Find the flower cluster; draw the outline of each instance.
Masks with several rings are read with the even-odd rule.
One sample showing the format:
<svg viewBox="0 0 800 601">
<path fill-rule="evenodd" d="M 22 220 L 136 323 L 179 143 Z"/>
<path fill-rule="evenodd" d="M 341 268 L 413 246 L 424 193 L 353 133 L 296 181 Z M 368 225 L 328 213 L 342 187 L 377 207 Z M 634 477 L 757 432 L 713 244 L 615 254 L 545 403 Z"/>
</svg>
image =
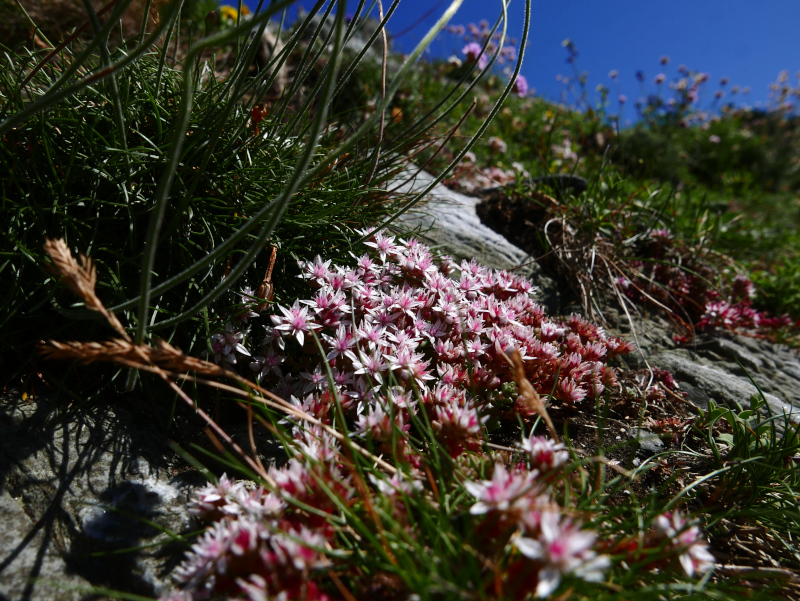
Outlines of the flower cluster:
<svg viewBox="0 0 800 601">
<path fill-rule="evenodd" d="M 478 24 L 470 23 L 466 26 L 460 25 L 450 25 L 447 32 L 468 42 L 462 53 L 468 56 L 468 60 L 474 61 L 487 39 L 491 36 L 484 55 L 493 55 L 503 34 L 496 32 L 492 35 L 488 21 L 482 19 Z M 507 62 L 514 62 L 517 58 L 517 39 L 511 38 L 505 41 L 499 53 L 498 61 L 501 65 Z M 473 58 L 469 59 L 471 53 Z M 478 67 L 483 69 L 484 65 Z"/>
<path fill-rule="evenodd" d="M 678 555 L 679 562 L 686 575 L 691 577 L 698 573 L 704 573 L 713 569 L 715 561 L 714 557 L 709 551 L 707 545 L 698 526 L 690 523 L 677 512 L 668 512 L 657 517 L 654 523 L 654 536 L 657 543 L 665 544 L 670 551 Z"/>
<path fill-rule="evenodd" d="M 565 445 L 544 437 L 523 437 L 513 453 L 490 455 L 482 444 L 487 417 L 527 419 L 531 410 L 518 391 L 506 357 L 513 350 L 519 351 L 525 376 L 544 399 L 568 405 L 595 396 L 617 380 L 613 369 L 605 363 L 631 347 L 575 314 L 565 320 L 550 320 L 533 300 L 529 281 L 467 261 L 457 265 L 446 256 L 435 263 L 430 248 L 375 231 L 368 232 L 370 253 L 355 258 L 353 267 L 336 266 L 319 258 L 302 264 L 302 276 L 314 290 L 313 297 L 276 309 L 258 349 L 252 348 L 254 337 L 230 325 L 219 338 L 218 361 L 241 370 L 247 357 L 254 376 L 316 419 L 314 426 L 286 420 L 291 430 L 285 445 L 290 457 L 282 467 L 272 466 L 263 479 L 269 488 L 223 478 L 196 491 L 189 511 L 208 526 L 175 574 L 183 590 L 161 600 L 197 601 L 219 598 L 259 601 L 270 598 L 325 600 L 341 585 L 339 578 L 360 579 L 363 574 L 338 547 L 347 516 L 360 511 L 359 527 L 400 528 L 404 537 L 422 540 L 423 521 L 411 517 L 423 507 L 435 504 L 443 493 L 458 500 L 452 510 L 473 516 L 469 543 L 486 556 L 502 557 L 505 593 L 516 598 L 550 596 L 566 578 L 600 581 L 611 566 L 607 542 L 564 509 L 560 488 L 569 474 L 570 453 Z M 677 558 L 689 576 L 713 566 L 698 529 L 675 515 L 658 522 L 647 543 Z M 366 479 L 354 468 L 348 451 L 325 428 L 342 409 L 351 436 L 362 439 L 395 465 L 369 471 Z M 418 441 L 434 437 L 459 467 L 452 476 L 435 484 Z M 256 327 L 247 311 L 239 312 L 249 331 Z M 479 575 L 493 580 L 495 572 Z"/>
<path fill-rule="evenodd" d="M 508 169 L 496 166 L 480 168 L 476 166 L 476 157 L 474 153 L 468 151 L 457 167 L 453 177 L 444 180 L 444 184 L 451 188 L 466 194 L 476 193 L 489 188 L 511 184 L 530 177 L 530 174 L 521 163 L 514 161 Z M 502 153 L 507 151 L 507 143 L 499 138 L 495 138 L 494 143 L 490 145 L 490 151 Z"/>
<path fill-rule="evenodd" d="M 675 238 L 668 229 L 655 229 L 650 232 L 641 250 L 644 258 L 656 260 L 647 262 L 639 260 L 630 262 L 631 271 L 636 275 L 630 278 L 618 277 L 614 283 L 625 295 L 641 303 L 656 302 L 690 318 L 693 326 L 698 330 L 719 329 L 754 332 L 766 336 L 779 329 L 794 327 L 794 323 L 788 316 L 772 317 L 754 308 L 751 303 L 754 295 L 753 285 L 747 277 L 738 275 L 720 289 L 712 285 L 719 278 L 708 265 L 695 259 Z M 678 341 L 687 341 L 682 337 L 677 337 Z"/>
<path fill-rule="evenodd" d="M 503 464 L 497 463 L 490 481 L 464 482 L 467 492 L 476 499 L 470 510 L 473 515 L 482 515 L 491 528 L 486 531 L 487 538 L 505 539 L 509 530 L 516 530 L 513 543 L 523 556 L 510 567 L 511 573 L 517 573 L 524 564 L 525 571 L 537 573 L 533 592 L 540 597 L 548 597 L 558 586 L 563 576 L 569 574 L 591 581 L 602 580 L 604 572 L 611 564 L 608 557 L 598 555 L 594 549 L 597 537 L 594 532 L 582 530 L 580 524 L 563 517 L 558 507 L 550 497 L 538 467 L 529 471 L 523 468 L 509 472 Z M 548 456 L 544 464 L 535 460 L 531 464 L 550 470 L 565 460 L 563 447 L 545 439 L 525 439 L 520 447 L 531 452 L 532 457 Z M 513 583 L 514 588 L 525 587 L 525 583 Z"/>
<path fill-rule="evenodd" d="M 498 48 L 502 35 L 499 31 L 492 34 L 488 22 L 484 20 L 477 25 L 472 22 L 466 26 L 460 25 L 451 25 L 447 30 L 449 34 L 461 39 L 466 43 L 461 49 L 460 53 L 466 63 L 470 65 L 475 65 L 481 71 L 485 69 L 489 63 L 490 58 L 497 53 L 497 64 L 502 65 L 515 62 L 518 58 L 517 41 L 514 37 L 504 41 L 498 52 Z M 528 82 L 524 76 L 519 75 L 514 78 L 513 85 L 513 92 L 520 97 L 525 97 L 529 91 Z M 459 66 L 463 63 L 457 56 L 453 55 L 448 59 L 448 63 Z M 511 66 L 505 66 L 504 75 L 510 79 L 512 71 Z"/>
<path fill-rule="evenodd" d="M 313 298 L 296 302 L 290 307 L 279 306 L 258 349 L 250 350 L 250 368 L 262 384 L 325 423 L 330 421 L 337 398 L 360 434 L 380 443 L 404 438 L 422 402 L 442 442 L 456 455 L 480 442 L 482 416 L 528 414 L 517 393 L 502 388 L 513 381 L 505 351 L 516 349 L 522 354 L 527 376 L 539 394 L 569 404 L 592 398 L 617 381 L 615 371 L 605 363 L 614 356 L 632 350 L 628 342 L 608 336 L 600 328 L 575 315 L 564 321 L 550 320 L 532 297 L 533 287 L 526 279 L 465 261 L 458 265 L 446 256 L 438 267 L 429 248 L 412 239 L 407 241 L 373 231 L 367 243 L 373 252 L 356 258 L 355 267 L 336 266 L 319 258 L 301 265 L 303 276 L 315 291 Z M 329 387 L 328 370 L 334 387 Z M 221 357 L 231 363 L 230 354 Z"/>
<path fill-rule="evenodd" d="M 269 470 L 276 487 L 270 491 L 223 477 L 217 484 L 210 484 L 197 491 L 189 510 L 210 527 L 193 546 L 175 575 L 184 590 L 164 595 L 161 601 L 196 601 L 219 598 L 259 601 L 270 598 L 328 600 L 325 584 L 331 568 L 344 557 L 336 554 L 334 529 L 330 522 L 302 509 L 308 506 L 337 518 L 337 507 L 357 501 L 351 479 L 339 470 L 338 448 L 331 453 L 318 452 L 332 443 L 318 428 L 297 436 L 295 449 L 303 452 L 285 466 Z M 567 458 L 564 446 L 547 439 L 533 437 L 518 444 L 525 461 L 509 468 L 502 462 L 495 462 L 490 480 L 463 480 L 475 535 L 472 543 L 496 557 L 508 546 L 517 550 L 507 555 L 505 592 L 516 599 L 532 594 L 540 598 L 549 597 L 567 576 L 592 582 L 602 580 L 612 561 L 598 549 L 609 547 L 597 534 L 566 514 L 553 493 L 554 476 L 563 470 Z M 715 562 L 698 527 L 674 511 L 656 517 L 648 534 L 616 544 L 613 552 L 626 554 L 634 561 L 649 563 L 652 569 L 660 569 L 675 561 L 688 578 L 712 570 Z M 369 475 L 375 494 L 374 503 L 387 509 L 409 537 L 419 536 L 408 517 L 411 505 L 430 496 L 422 481 L 398 472 L 392 477 Z"/>
<path fill-rule="evenodd" d="M 324 600 L 328 598 L 318 587 L 314 580 L 316 572 L 330 564 L 323 550 L 333 542 L 333 532 L 329 522 L 324 516 L 336 512 L 336 500 L 347 502 L 356 495 L 349 476 L 339 470 L 340 450 L 335 442 L 318 427 L 297 432 L 294 447 L 298 455 L 281 468 L 273 467 L 268 473 L 275 486 L 274 491 L 233 481 L 223 475 L 218 482 L 197 490 L 189 508 L 191 513 L 210 527 L 192 547 L 185 561 L 174 574 L 185 590 L 182 596 L 166 597 L 190 601 L 223 597 L 256 601 L 276 597 L 291 599 Z M 296 510 L 299 504 L 316 508 L 314 515 Z"/>
</svg>

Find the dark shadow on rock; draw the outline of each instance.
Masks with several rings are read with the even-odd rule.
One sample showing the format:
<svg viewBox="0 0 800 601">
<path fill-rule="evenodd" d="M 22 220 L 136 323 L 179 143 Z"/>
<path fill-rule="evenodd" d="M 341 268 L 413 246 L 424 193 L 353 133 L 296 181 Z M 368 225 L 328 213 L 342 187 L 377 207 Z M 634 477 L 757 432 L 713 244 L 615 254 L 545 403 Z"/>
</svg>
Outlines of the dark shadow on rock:
<svg viewBox="0 0 800 601">
<path fill-rule="evenodd" d="M 163 564 L 176 562 L 162 552 L 167 548 L 159 545 L 121 554 L 119 550 L 170 540 L 160 529 L 180 533 L 191 529 L 193 522 L 186 509 L 197 479 L 172 477 L 183 468 L 169 448 L 167 434 L 143 421 L 134 419 L 133 413 L 119 403 L 96 404 L 61 420 L 46 399 L 37 397 L 29 403 L 10 393 L 0 399 L 0 492 L 5 503 L 0 503 L 0 521 L 15 524 L 0 547 L 0 590 L 16 599 L 76 599 L 83 598 L 69 587 L 100 585 L 128 592 L 158 596 L 165 588 Z M 64 587 L 58 591 L 29 579 L 61 582 Z M 169 552 L 180 557 L 185 546 L 171 544 Z M 157 523 L 158 528 L 141 520 Z M 122 401 L 136 402 L 127 396 Z"/>
</svg>

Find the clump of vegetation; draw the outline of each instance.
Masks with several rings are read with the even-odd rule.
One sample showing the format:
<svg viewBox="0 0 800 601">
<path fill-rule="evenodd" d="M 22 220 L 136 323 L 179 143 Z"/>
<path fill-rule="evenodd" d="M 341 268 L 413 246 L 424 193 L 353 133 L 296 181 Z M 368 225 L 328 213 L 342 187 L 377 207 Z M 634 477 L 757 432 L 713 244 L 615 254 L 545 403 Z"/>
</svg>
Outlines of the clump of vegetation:
<svg viewBox="0 0 800 601">
<path fill-rule="evenodd" d="M 60 278 L 117 331 L 119 338 L 104 343 L 48 342 L 41 350 L 50 358 L 114 362 L 155 372 L 196 411 L 231 449 L 224 462 L 261 486 L 249 487 L 224 477 L 197 492 L 191 510 L 210 527 L 192 547 L 176 575 L 183 588 L 163 599 L 263 598 L 274 594 L 296 599 L 325 599 L 345 592 L 353 598 L 418 594 L 439 598 L 461 598 L 472 591 L 489 598 L 549 597 L 566 586 L 577 599 L 682 597 L 688 585 L 698 598 L 741 595 L 758 572 L 741 582 L 711 579 L 716 559 L 696 521 L 675 508 L 683 502 L 705 514 L 710 526 L 725 519 L 720 546 L 729 549 L 732 529 L 739 549 L 760 544 L 742 520 L 753 511 L 764 512 L 768 537 L 793 532 L 795 470 L 785 467 L 798 450 L 798 427 L 785 418 L 760 419 L 761 400 L 752 398 L 750 410 L 710 407 L 706 413 L 689 411 L 668 371 L 617 375 L 604 361 L 631 348 L 576 315 L 563 323 L 549 319 L 531 299 L 530 283 L 465 262 L 458 268 L 444 260 L 439 271 L 425 246 L 375 232 L 369 242 L 373 250 L 353 270 L 318 260 L 303 266 L 306 278 L 317 291 L 313 298 L 279 310 L 259 347 L 233 329 L 216 340 L 217 364 L 191 358 L 164 342 L 155 347 L 137 345 L 95 296 L 91 263 L 77 264 L 61 241 L 48 247 Z M 242 388 L 214 384 L 283 442 L 288 463 L 265 468 L 251 436 L 251 453 L 244 452 L 175 382 L 188 372 L 234 379 Z M 665 451 L 641 461 L 635 452 L 641 434 L 624 443 L 605 442 L 607 423 L 629 424 L 634 433 L 643 422 L 664 438 Z M 232 371 L 245 362 L 262 386 Z M 257 306 L 230 316 L 240 321 L 255 319 Z M 773 553 L 791 563 L 792 545 Z"/>
<path fill-rule="evenodd" d="M 331 5 L 281 34 L 285 39 L 261 69 L 253 67 L 269 17 L 291 3 L 283 2 L 253 17 L 209 26 L 208 36 L 179 44 L 179 4 L 170 4 L 157 29 L 113 51 L 104 40 L 119 15 L 113 13 L 85 51 L 75 42 L 63 43 L 57 52 L 7 53 L 0 83 L 4 195 L 2 214 L 9 231 L 0 244 L 6 260 L 2 269 L 17 283 L 5 293 L 0 339 L 5 374 L 12 379 L 31 362 L 35 343 L 45 335 L 93 338 L 97 322 L 54 288 L 43 265 L 42 240 L 62 236 L 72 248 L 91 253 L 104 275 L 98 285 L 110 305 L 126 313 L 140 342 L 152 331 L 192 352 L 200 352 L 211 333 L 221 326 L 214 302 L 224 311 L 226 290 L 238 282 L 258 291 L 268 270 L 275 299 L 293 295 L 297 259 L 310 259 L 319 254 L 342 261 L 355 246 L 357 228 L 384 221 L 399 205 L 385 187 L 426 133 L 423 126 L 403 123 L 404 138 L 389 145 L 399 127 L 385 117 L 404 70 L 387 86 L 372 88 L 372 111 L 350 109 L 347 114 L 328 112 L 363 62 L 381 62 L 342 50 L 355 34 L 359 21 L 334 20 Z M 292 85 L 273 94 L 281 70 L 293 71 Z M 217 48 L 226 56 L 235 53 L 235 66 L 217 70 Z M 334 45 L 334 56 L 324 55 L 327 43 Z"/>
</svg>

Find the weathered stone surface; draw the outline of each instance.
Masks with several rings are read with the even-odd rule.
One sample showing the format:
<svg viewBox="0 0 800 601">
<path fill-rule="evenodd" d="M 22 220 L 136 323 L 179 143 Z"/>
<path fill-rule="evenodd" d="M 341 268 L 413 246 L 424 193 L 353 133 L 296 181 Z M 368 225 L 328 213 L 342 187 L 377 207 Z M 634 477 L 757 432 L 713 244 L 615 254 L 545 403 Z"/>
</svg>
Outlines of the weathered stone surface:
<svg viewBox="0 0 800 601">
<path fill-rule="evenodd" d="M 639 368 L 649 365 L 671 371 L 691 402 L 702 408 L 707 407 L 709 398 L 732 407 L 736 402 L 748 407 L 751 396 L 758 394 L 757 385 L 763 393 L 773 413 L 780 415 L 784 412 L 800 411 L 800 354 L 785 346 L 765 340 L 723 331 L 698 334 L 692 344 L 682 347 L 676 346 L 671 339 L 672 329 L 670 324 L 657 316 L 633 316 L 634 328 L 612 308 L 604 311 L 614 329 L 638 343 L 641 351 L 629 355 L 625 360 L 629 365 Z M 800 412 L 793 419 L 800 422 Z"/>
<path fill-rule="evenodd" d="M 653 456 L 666 450 L 665 444 L 658 435 L 648 430 L 633 428 L 627 431 L 628 439 L 636 439 L 637 444 L 636 455 L 639 459 L 645 459 Z"/>
<path fill-rule="evenodd" d="M 263 31 L 258 49 L 255 58 L 255 63 L 260 71 L 265 71 L 265 78 L 274 75 L 274 80 L 271 85 L 269 91 L 275 98 L 279 97 L 286 88 L 289 76 L 289 71 L 285 61 L 279 65 L 276 71 L 271 63 L 272 59 L 281 52 L 284 46 L 279 37 L 270 27 L 266 27 Z"/>
<path fill-rule="evenodd" d="M 34 523 L 26 513 L 21 503 L 4 491 L 0 493 L 0 518 L 3 530 L 0 540 L 0 599 L 9 600 L 27 599 L 33 601 L 77 601 L 83 597 L 81 590 L 90 587 L 89 582 L 78 576 L 68 573 L 67 565 L 57 547 L 59 542 L 53 531 L 53 521 L 46 517 Z"/>
<path fill-rule="evenodd" d="M 451 190 L 438 184 L 429 194 L 420 207 L 401 216 L 401 220 L 408 228 L 418 228 L 422 233 L 418 236 L 425 242 L 441 249 L 457 259 L 473 259 L 494 269 L 511 270 L 530 279 L 538 287 L 537 300 L 550 308 L 557 298 L 557 290 L 554 281 L 543 274 L 540 268 L 528 254 L 482 223 L 477 215 L 475 207 L 481 200 Z M 404 183 L 397 190 L 401 193 L 420 193 L 435 179 L 425 172 L 408 171 L 397 180 Z"/>
<path fill-rule="evenodd" d="M 75 588 L 96 586 L 156 597 L 169 585 L 169 572 L 183 555 L 185 547 L 167 532 L 179 534 L 191 529 L 191 517 L 186 509 L 192 490 L 204 480 L 195 472 L 176 473 L 177 461 L 167 444 L 166 436 L 151 422 L 137 421 L 120 403 L 90 406 L 60 418 L 42 397 L 28 402 L 11 393 L 0 399 L 0 521 L 6 528 L 0 547 L 0 592 L 9 599 L 81 599 Z M 127 553 L 119 551 L 144 547 Z"/>
</svg>

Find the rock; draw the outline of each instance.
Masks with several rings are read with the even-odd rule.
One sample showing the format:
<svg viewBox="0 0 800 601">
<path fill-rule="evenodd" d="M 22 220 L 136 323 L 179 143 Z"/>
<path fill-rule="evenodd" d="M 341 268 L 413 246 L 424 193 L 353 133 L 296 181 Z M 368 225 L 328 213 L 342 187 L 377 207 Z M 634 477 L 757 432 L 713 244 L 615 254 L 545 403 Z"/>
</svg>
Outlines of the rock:
<svg viewBox="0 0 800 601">
<path fill-rule="evenodd" d="M 636 450 L 636 456 L 641 459 L 646 459 L 666 450 L 665 444 L 657 434 L 645 429 L 638 429 L 634 428 L 627 431 L 628 439 L 637 439 L 638 447 Z"/>
<path fill-rule="evenodd" d="M 658 353 L 651 359 L 651 364 L 671 371 L 680 384 L 687 383 L 691 385 L 695 398 L 694 402 L 702 407 L 707 406 L 709 398 L 732 407 L 737 403 L 747 407 L 751 397 L 759 394 L 758 390 L 748 377 L 747 373 L 738 365 L 723 361 L 716 361 L 705 354 L 693 352 L 686 349 L 676 349 Z M 778 415 L 795 411 L 794 421 L 800 421 L 800 400 L 797 396 L 796 392 L 790 393 L 776 382 L 774 372 L 753 371 L 750 374 L 759 386 L 773 414 Z M 795 391 L 800 384 L 800 380 L 794 380 Z"/>
<path fill-rule="evenodd" d="M 615 309 L 603 309 L 612 329 L 628 339 L 635 339 L 641 349 L 623 359 L 630 367 L 641 368 L 649 365 L 671 371 L 691 402 L 701 408 L 707 408 L 709 399 L 734 407 L 736 402 L 749 407 L 750 397 L 759 393 L 756 386 L 763 392 L 772 412 L 780 415 L 785 411 L 800 412 L 800 355 L 786 346 L 725 331 L 698 333 L 693 343 L 684 347 L 677 347 L 671 340 L 671 324 L 658 316 L 634 316 L 634 329 Z M 793 420 L 800 421 L 799 413 Z"/>
<path fill-rule="evenodd" d="M 270 67 L 270 63 L 275 55 L 281 52 L 284 46 L 276 34 L 268 25 L 264 30 L 262 34 L 260 44 L 256 53 L 255 62 L 259 72 L 264 71 L 263 78 L 268 79 L 274 75 L 274 80 L 269 88 L 268 92 L 272 97 L 277 98 L 281 96 L 287 85 L 289 76 L 286 61 L 282 61 L 278 67 L 277 71 Z"/>
<path fill-rule="evenodd" d="M 77 599 L 76 587 L 99 586 L 141 595 L 157 596 L 170 587 L 169 574 L 182 557 L 186 547 L 174 535 L 189 531 L 193 523 L 187 508 L 192 491 L 205 480 L 195 471 L 177 472 L 183 468 L 167 444 L 167 437 L 151 421 L 138 420 L 119 403 L 91 405 L 59 415 L 47 401 L 39 396 L 27 402 L 12 393 L 0 398 L 0 521 L 6 529 L 0 547 L 0 591 L 11 599 Z M 127 402 L 139 402 L 138 398 L 126 397 Z M 40 578 L 42 582 L 28 582 L 29 578 Z"/>
<path fill-rule="evenodd" d="M 419 230 L 418 236 L 426 243 L 439 248 L 456 259 L 473 259 L 493 269 L 510 270 L 528 278 L 538 287 L 537 300 L 550 310 L 557 303 L 558 291 L 554 281 L 543 274 L 541 269 L 528 254 L 506 240 L 503 236 L 481 223 L 475 208 L 480 199 L 457 193 L 438 183 L 420 205 L 401 216 L 400 220 L 406 227 Z M 391 186 L 403 181 L 397 192 L 407 194 L 418 193 L 425 189 L 434 179 L 429 173 L 407 170 Z"/>
<path fill-rule="evenodd" d="M 58 549 L 59 541 L 53 529 L 54 520 L 48 515 L 34 523 L 26 513 L 21 503 L 3 490 L 0 494 L 0 516 L 3 526 L 3 534 L 0 538 L 0 599 L 26 599 L 32 601 L 78 601 L 91 584 L 79 576 L 68 573 L 67 565 Z"/>
<path fill-rule="evenodd" d="M 377 30 L 380 24 L 379 20 L 371 16 L 362 20 L 357 29 L 351 32 L 351 36 L 345 41 L 345 48 L 353 52 L 358 53 L 362 51 Z M 332 13 L 322 25 L 320 32 L 319 39 L 326 40 L 335 24 L 335 13 Z M 379 32 L 367 53 L 377 58 L 383 54 L 383 38 Z M 322 14 L 317 14 L 311 19 L 311 23 L 304 33 L 304 38 L 309 39 L 319 26 L 322 21 Z M 387 52 L 394 56 L 392 35 L 386 30 L 387 36 Z M 306 11 L 298 11 L 298 21 L 306 18 Z M 345 23 L 345 33 L 349 24 Z"/>
</svg>

